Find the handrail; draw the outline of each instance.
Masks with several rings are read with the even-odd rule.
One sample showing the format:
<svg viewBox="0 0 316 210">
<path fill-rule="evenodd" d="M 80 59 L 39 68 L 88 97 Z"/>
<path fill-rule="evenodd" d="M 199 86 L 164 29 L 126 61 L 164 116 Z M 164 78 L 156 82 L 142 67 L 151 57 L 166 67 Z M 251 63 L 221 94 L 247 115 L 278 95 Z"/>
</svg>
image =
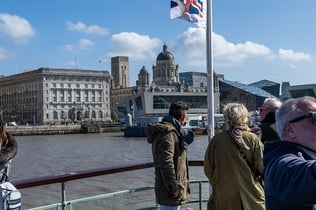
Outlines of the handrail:
<svg viewBox="0 0 316 210">
<path fill-rule="evenodd" d="M 154 166 L 153 162 L 148 162 L 134 165 L 136 164 L 122 166 L 112 167 L 99 168 L 79 171 L 56 175 L 52 175 L 39 177 L 28 179 L 13 181 L 12 182 L 18 189 L 29 188 L 43 185 L 59 183 L 64 183 L 68 181 L 76 180 L 86 178 L 92 177 L 123 172 L 135 170 L 142 169 L 150 168 Z M 203 161 L 201 160 L 192 160 L 188 162 L 190 166 L 203 166 Z"/>
</svg>

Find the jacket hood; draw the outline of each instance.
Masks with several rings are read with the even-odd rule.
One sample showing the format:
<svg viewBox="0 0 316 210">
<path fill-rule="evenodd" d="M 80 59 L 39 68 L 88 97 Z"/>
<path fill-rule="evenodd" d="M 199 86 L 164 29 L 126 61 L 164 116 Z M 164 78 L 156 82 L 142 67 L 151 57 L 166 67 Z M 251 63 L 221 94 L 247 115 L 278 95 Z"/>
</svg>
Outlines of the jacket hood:
<svg viewBox="0 0 316 210">
<path fill-rule="evenodd" d="M 146 131 L 147 139 L 148 143 L 152 143 L 156 135 L 160 133 L 165 133 L 175 130 L 178 136 L 179 134 L 179 133 L 173 125 L 174 124 L 172 124 L 168 122 L 160 122 L 158 123 L 147 124 L 149 125 L 146 127 Z"/>
</svg>

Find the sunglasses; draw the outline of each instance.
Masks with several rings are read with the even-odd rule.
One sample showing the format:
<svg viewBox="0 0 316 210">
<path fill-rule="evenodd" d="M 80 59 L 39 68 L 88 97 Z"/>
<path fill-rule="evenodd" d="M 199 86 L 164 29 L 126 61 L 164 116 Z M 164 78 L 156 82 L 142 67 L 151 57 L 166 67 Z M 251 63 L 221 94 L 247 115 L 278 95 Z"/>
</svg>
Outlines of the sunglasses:
<svg viewBox="0 0 316 210">
<path fill-rule="evenodd" d="M 312 112 L 308 114 L 303 116 L 298 117 L 292 120 L 288 121 L 288 123 L 295 123 L 307 118 L 311 119 L 313 124 L 316 124 L 316 112 Z"/>
</svg>

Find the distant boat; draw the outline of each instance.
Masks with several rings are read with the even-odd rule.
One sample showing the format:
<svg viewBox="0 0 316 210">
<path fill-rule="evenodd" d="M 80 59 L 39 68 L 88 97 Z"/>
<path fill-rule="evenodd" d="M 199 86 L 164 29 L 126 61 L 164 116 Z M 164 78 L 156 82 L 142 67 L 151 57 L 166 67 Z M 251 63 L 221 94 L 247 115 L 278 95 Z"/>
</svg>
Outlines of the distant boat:
<svg viewBox="0 0 316 210">
<path fill-rule="evenodd" d="M 146 137 L 146 131 L 145 133 L 146 126 L 150 123 L 160 122 L 161 121 L 163 117 L 151 116 L 147 117 L 142 117 L 135 119 L 135 121 L 133 125 L 129 125 L 123 130 L 124 132 L 124 136 L 127 137 Z M 187 115 L 186 124 L 182 127 L 186 129 L 191 129 L 195 134 L 196 135 L 206 135 L 207 133 L 207 114 L 189 114 Z M 215 120 L 216 128 L 218 129 L 222 127 L 223 123 L 223 115 L 221 114 L 217 114 L 214 116 Z"/>
<path fill-rule="evenodd" d="M 124 134 L 124 136 L 127 137 L 146 137 L 145 127 L 129 126 L 124 129 L 123 128 Z"/>
</svg>

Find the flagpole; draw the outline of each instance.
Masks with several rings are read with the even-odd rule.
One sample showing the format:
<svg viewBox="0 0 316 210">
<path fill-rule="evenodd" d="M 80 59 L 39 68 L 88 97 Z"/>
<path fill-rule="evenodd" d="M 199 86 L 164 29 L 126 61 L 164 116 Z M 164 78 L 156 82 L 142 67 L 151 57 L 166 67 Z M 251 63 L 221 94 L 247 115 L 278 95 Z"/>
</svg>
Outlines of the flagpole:
<svg viewBox="0 0 316 210">
<path fill-rule="evenodd" d="M 208 115 L 208 136 L 210 141 L 213 136 L 214 136 L 214 92 L 213 87 L 214 89 L 214 85 L 213 78 L 214 80 L 213 65 L 213 54 L 212 33 L 212 27 L 212 0 L 207 0 L 207 7 L 206 28 L 206 45 L 207 73 L 207 95 Z"/>
</svg>

